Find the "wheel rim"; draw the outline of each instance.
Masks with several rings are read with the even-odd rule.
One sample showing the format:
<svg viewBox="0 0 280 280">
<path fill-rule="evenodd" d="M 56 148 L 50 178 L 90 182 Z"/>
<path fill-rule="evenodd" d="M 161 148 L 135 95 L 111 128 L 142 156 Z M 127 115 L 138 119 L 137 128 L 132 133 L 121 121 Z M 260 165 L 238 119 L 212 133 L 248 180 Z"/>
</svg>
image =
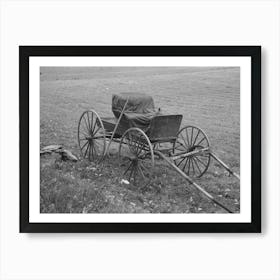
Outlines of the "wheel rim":
<svg viewBox="0 0 280 280">
<path fill-rule="evenodd" d="M 132 179 L 135 184 L 138 181 L 138 185 L 141 182 L 147 184 L 149 181 L 154 165 L 154 155 L 152 146 L 150 141 L 146 134 L 142 130 L 138 128 L 129 128 L 123 135 L 120 142 L 119 149 L 119 160 L 121 167 L 124 167 L 124 171 L 122 177 L 126 179 L 130 182 Z M 137 180 L 141 178 L 141 180 Z"/>
<path fill-rule="evenodd" d="M 207 136 L 202 129 L 194 126 L 186 126 L 178 132 L 176 141 L 174 142 L 173 149 L 173 153 L 178 153 L 198 151 L 205 148 L 209 148 L 210 144 L 209 140 Z M 185 173 L 189 176 L 196 178 L 201 177 L 207 170 L 209 166 L 211 157 L 209 153 L 207 151 L 197 154 L 183 157 L 174 161 L 175 164 Z"/>
<path fill-rule="evenodd" d="M 80 150 L 82 157 L 87 159 L 91 161 L 97 159 L 101 160 L 104 154 L 106 146 L 106 141 L 105 130 L 101 119 L 98 115 L 94 110 L 87 110 L 81 115 L 78 126 L 78 142 Z"/>
</svg>

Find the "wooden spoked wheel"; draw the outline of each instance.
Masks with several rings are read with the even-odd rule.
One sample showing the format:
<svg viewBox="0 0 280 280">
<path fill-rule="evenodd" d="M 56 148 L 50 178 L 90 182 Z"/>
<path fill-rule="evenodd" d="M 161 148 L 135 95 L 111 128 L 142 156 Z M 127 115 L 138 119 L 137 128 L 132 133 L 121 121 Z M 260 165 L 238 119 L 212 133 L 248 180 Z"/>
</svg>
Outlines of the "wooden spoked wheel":
<svg viewBox="0 0 280 280">
<path fill-rule="evenodd" d="M 135 182 L 147 184 L 149 181 L 152 170 L 154 166 L 154 155 L 152 145 L 149 139 L 145 133 L 141 129 L 137 128 L 130 128 L 124 133 L 121 139 L 119 147 L 119 160 L 121 167 L 124 167 L 124 171 L 122 177 L 123 179 L 127 179 L 130 183 L 133 179 L 134 184 Z"/>
<path fill-rule="evenodd" d="M 101 160 L 104 154 L 106 146 L 106 142 L 105 131 L 102 121 L 98 114 L 93 110 L 86 110 L 81 116 L 79 120 L 78 129 L 78 143 L 82 156 L 88 160 L 92 161 L 96 159 Z"/>
<path fill-rule="evenodd" d="M 178 132 L 176 141 L 174 142 L 173 149 L 173 154 L 181 154 L 194 152 L 192 155 L 186 156 L 175 160 L 174 163 L 186 174 L 191 177 L 196 178 L 201 177 L 207 170 L 209 166 L 211 157 L 207 150 L 210 146 L 209 140 L 207 136 L 203 131 L 203 130 L 197 127 L 193 126 L 185 126 Z M 199 153 L 194 153 L 197 151 Z"/>
</svg>

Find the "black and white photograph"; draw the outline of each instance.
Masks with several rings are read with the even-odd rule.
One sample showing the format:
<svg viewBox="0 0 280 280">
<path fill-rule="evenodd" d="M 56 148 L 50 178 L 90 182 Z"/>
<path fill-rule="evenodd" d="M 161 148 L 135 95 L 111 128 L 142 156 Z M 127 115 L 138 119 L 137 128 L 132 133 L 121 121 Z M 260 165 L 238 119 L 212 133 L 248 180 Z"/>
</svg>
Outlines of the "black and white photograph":
<svg viewBox="0 0 280 280">
<path fill-rule="evenodd" d="M 21 96 L 29 95 L 29 108 L 21 98 L 22 114 L 21 134 L 26 134 L 25 124 L 29 130 L 29 138 L 22 137 L 22 159 L 29 158 L 32 177 L 24 178 L 24 164 L 22 170 L 21 207 L 23 223 L 42 224 L 41 230 L 59 231 L 60 226 L 75 225 L 76 231 L 129 231 L 133 232 L 160 231 L 232 231 L 259 230 L 255 223 L 259 223 L 259 188 L 256 176 L 251 177 L 258 167 L 251 165 L 251 158 L 259 159 L 259 123 L 250 120 L 259 118 L 259 62 L 260 50 L 259 46 L 245 47 L 107 47 L 36 47 L 21 46 L 20 50 L 21 56 Z M 30 153 L 26 155 L 26 144 L 28 140 Z M 44 227 L 45 223 L 55 228 Z"/>
<path fill-rule="evenodd" d="M 240 209 L 240 67 L 40 67 L 40 213 L 239 213 Z"/>
</svg>

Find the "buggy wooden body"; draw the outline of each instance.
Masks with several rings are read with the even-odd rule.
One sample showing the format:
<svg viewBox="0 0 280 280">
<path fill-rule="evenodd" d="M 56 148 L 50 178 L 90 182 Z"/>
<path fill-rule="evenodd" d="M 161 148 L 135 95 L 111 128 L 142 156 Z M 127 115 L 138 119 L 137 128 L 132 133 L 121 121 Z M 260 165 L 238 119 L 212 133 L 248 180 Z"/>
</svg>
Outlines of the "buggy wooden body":
<svg viewBox="0 0 280 280">
<path fill-rule="evenodd" d="M 189 182 L 193 185 L 213 201 L 229 212 L 230 210 L 217 201 L 193 180 L 201 176 L 207 171 L 212 157 L 231 173 L 239 179 L 239 175 L 236 174 L 211 151 L 209 139 L 203 130 L 198 127 L 190 125 L 181 127 L 183 116 L 179 114 L 169 115 L 161 114 L 155 111 L 151 116 L 150 112 L 140 114 L 140 117 L 147 115 L 149 116 L 148 123 L 145 119 L 145 126 L 140 128 L 132 121 L 127 110 L 129 100 L 130 96 L 128 95 L 118 111 L 114 111 L 114 117 L 100 117 L 95 110 L 86 110 L 80 117 L 78 128 L 78 143 L 83 157 L 92 160 L 102 161 L 108 153 L 111 143 L 114 142 L 119 142 L 119 152 L 118 150 L 119 161 L 122 172 L 122 177 L 133 183 L 139 182 L 144 183 L 148 182 L 155 163 L 155 156 L 164 160 Z"/>
</svg>

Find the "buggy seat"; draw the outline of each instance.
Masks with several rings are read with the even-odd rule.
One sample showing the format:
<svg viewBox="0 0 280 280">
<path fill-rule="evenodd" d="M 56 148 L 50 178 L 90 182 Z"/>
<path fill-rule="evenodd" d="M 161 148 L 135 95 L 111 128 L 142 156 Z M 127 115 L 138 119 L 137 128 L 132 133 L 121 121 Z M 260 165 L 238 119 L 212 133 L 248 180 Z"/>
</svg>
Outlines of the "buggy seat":
<svg viewBox="0 0 280 280">
<path fill-rule="evenodd" d="M 128 99 L 123 116 L 121 120 L 121 125 L 128 127 L 136 127 L 141 128 L 145 133 L 149 129 L 150 123 L 154 116 L 159 115 L 159 111 L 155 110 L 154 102 L 152 97 L 143 93 L 133 92 L 123 92 L 125 93 L 120 93 L 112 95 L 112 110 L 116 118 L 120 118 L 119 117 Z"/>
</svg>

